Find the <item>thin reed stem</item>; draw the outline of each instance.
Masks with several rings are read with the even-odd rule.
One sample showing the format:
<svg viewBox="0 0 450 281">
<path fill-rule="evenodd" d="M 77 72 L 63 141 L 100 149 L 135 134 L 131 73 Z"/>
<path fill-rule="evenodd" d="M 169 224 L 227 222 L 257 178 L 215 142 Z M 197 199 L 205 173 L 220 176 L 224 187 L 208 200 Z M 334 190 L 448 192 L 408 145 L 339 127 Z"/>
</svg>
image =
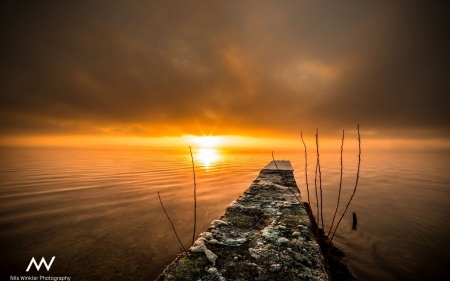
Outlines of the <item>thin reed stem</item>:
<svg viewBox="0 0 450 281">
<path fill-rule="evenodd" d="M 358 137 L 359 146 L 358 163 L 358 168 L 357 173 L 355 186 L 353 192 L 349 201 L 341 217 L 338 222 L 331 238 L 330 237 L 329 245 L 331 245 L 331 243 L 337 230 L 339 225 L 345 214 L 355 194 L 357 187 L 359 179 L 360 166 L 361 160 L 361 141 L 360 137 L 359 124 L 357 125 Z"/>
<path fill-rule="evenodd" d="M 301 138 L 304 146 L 305 156 L 305 172 L 306 184 L 308 199 L 308 204 L 311 205 L 310 200 L 309 187 L 308 183 L 307 168 L 308 167 L 307 156 L 306 145 L 303 139 L 302 132 L 301 133 Z"/>
<path fill-rule="evenodd" d="M 196 228 L 196 205 L 197 207 L 196 200 L 196 179 L 194 163 L 191 147 L 192 146 L 189 146 L 190 152 L 191 157 L 193 174 L 194 182 L 194 224 L 192 240 L 192 244 L 194 244 L 195 240 Z"/>
<path fill-rule="evenodd" d="M 159 200 L 163 210 L 172 226 L 174 232 L 177 238 L 179 243 L 184 251 L 185 252 L 187 252 L 185 248 L 181 242 L 177 233 L 174 225 L 166 211 L 163 205 L 163 203 L 161 199 L 159 191 L 158 190 L 158 194 Z"/>
<path fill-rule="evenodd" d="M 322 228 L 322 231 L 324 231 L 324 227 L 323 210 L 323 206 L 322 187 L 322 182 L 320 164 L 319 147 L 318 132 L 318 128 L 317 130 L 316 140 L 317 146 L 317 159 L 319 175 L 319 179 L 320 197 L 320 212 Z"/>
<path fill-rule="evenodd" d="M 316 235 L 317 239 L 319 238 L 318 233 L 319 233 L 318 230 L 320 221 L 319 214 L 319 203 L 318 198 L 317 185 L 317 181 L 318 163 L 318 157 L 316 161 L 315 178 L 315 182 L 314 180 L 315 186 L 316 204 L 317 211 L 316 220 L 316 226 L 317 224 L 316 231 Z M 318 136 L 316 131 L 316 141 L 318 137 Z M 317 146 L 317 140 L 316 142 L 316 148 Z M 318 151 L 318 148 L 317 149 Z"/>
<path fill-rule="evenodd" d="M 274 158 L 274 155 L 272 150 L 272 158 L 275 165 L 277 169 L 277 170 L 281 177 L 284 183 L 291 193 L 292 193 L 299 203 L 303 203 L 301 201 L 296 195 L 293 190 L 291 190 L 289 185 L 285 179 L 282 173 L 279 169 Z"/>
<path fill-rule="evenodd" d="M 333 226 L 336 215 L 338 211 L 340 201 L 341 189 L 342 185 L 343 169 L 343 154 L 344 136 L 344 129 L 343 131 L 341 148 L 340 161 L 341 168 L 340 173 L 340 182 L 338 196 L 337 202 L 337 206 L 331 223 L 330 228 L 328 232 L 330 235 Z"/>
</svg>

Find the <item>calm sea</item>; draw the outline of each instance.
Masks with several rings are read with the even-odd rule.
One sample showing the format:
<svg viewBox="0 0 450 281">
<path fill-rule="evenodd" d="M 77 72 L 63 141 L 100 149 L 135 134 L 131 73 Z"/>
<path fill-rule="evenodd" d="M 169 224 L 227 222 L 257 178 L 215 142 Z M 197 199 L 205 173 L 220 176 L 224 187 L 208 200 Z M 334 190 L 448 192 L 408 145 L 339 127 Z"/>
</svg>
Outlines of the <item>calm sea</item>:
<svg viewBox="0 0 450 281">
<path fill-rule="evenodd" d="M 69 276 L 74 280 L 153 280 L 180 252 L 180 248 L 156 196 L 159 190 L 165 206 L 185 246 L 189 247 L 192 238 L 193 204 L 193 178 L 189 149 L 170 150 L 139 148 L 0 148 L 0 272 L 2 280 L 10 280 L 10 276 L 36 275 Z M 352 203 L 337 232 L 335 240 L 347 254 L 351 268 L 360 280 L 443 280 L 450 276 L 450 158 L 448 153 L 401 152 L 368 152 L 363 150 L 359 185 Z M 239 150 L 197 150 L 193 151 L 196 168 L 197 190 L 198 232 L 204 231 L 212 221 L 223 214 L 228 204 L 239 196 L 272 158 L 270 150 L 249 151 Z M 336 205 L 340 171 L 339 152 L 321 152 L 321 162 L 325 226 L 327 231 Z M 303 151 L 274 151 L 276 159 L 291 160 L 304 202 L 308 200 L 305 182 Z M 354 188 L 357 164 L 357 154 L 344 152 L 344 175 L 340 213 Z M 55 259 L 48 273 L 43 265 L 38 273 L 34 267 L 26 272 L 32 256 L 39 262 L 42 257 L 49 261 L 55 255 Z M 308 162 L 309 187 L 311 195 L 314 189 L 315 154 L 310 150 Z M 358 219 L 357 231 L 351 229 L 352 212 L 356 212 Z"/>
</svg>

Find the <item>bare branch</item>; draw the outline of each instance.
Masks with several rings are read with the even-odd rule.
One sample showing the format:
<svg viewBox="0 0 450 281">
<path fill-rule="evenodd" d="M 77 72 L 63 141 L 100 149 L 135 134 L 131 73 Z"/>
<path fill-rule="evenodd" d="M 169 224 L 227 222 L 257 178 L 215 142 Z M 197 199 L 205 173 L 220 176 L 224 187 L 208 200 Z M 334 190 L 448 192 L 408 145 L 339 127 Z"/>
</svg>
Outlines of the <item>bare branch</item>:
<svg viewBox="0 0 450 281">
<path fill-rule="evenodd" d="M 192 239 L 192 243 L 193 245 L 195 241 L 196 227 L 196 204 L 196 177 L 195 173 L 194 162 L 191 147 L 189 146 L 191 158 L 192 163 L 192 167 L 194 180 L 194 226 Z"/>
<path fill-rule="evenodd" d="M 306 145 L 303 139 L 302 132 L 301 133 L 301 138 L 304 146 L 305 154 L 305 172 L 306 184 L 308 199 L 308 204 L 311 205 L 310 200 L 309 189 L 307 173 L 307 165 L 308 167 L 307 156 Z"/>
<path fill-rule="evenodd" d="M 359 179 L 360 166 L 361 160 L 361 141 L 360 136 L 359 125 L 357 125 L 358 135 L 359 148 L 358 161 L 358 168 L 357 173 L 355 186 L 353 192 L 349 201 L 340 219 L 337 224 L 332 236 L 330 239 L 329 244 L 330 245 L 337 230 L 339 225 L 345 214 L 355 194 L 357 187 Z"/>
<path fill-rule="evenodd" d="M 320 164 L 319 147 L 318 132 L 318 128 L 317 130 L 316 139 L 317 147 L 317 159 L 319 175 L 319 179 L 320 197 L 320 212 L 322 228 L 322 231 L 324 231 L 324 227 L 323 210 L 323 206 L 322 187 L 322 182 Z M 318 226 L 319 228 L 319 225 Z"/>
<path fill-rule="evenodd" d="M 285 185 L 294 196 L 297 200 L 299 203 L 303 203 L 301 201 L 296 195 L 293 190 L 292 191 L 289 185 L 285 179 L 282 173 L 279 169 L 274 158 L 274 155 L 272 150 L 272 158 L 275 165 L 277 169 L 277 170 L 281 177 Z"/>
<path fill-rule="evenodd" d="M 185 248 L 181 242 L 177 233 L 175 227 L 166 211 L 163 205 L 160 195 L 159 190 L 158 193 L 159 200 L 163 210 L 172 226 L 174 232 L 178 240 L 178 241 L 183 249 L 185 253 L 186 252 L 187 252 Z"/>
<path fill-rule="evenodd" d="M 317 224 L 316 231 L 316 236 L 318 239 L 318 230 L 320 221 L 319 216 L 319 205 L 317 189 L 317 178 L 318 164 L 318 158 L 316 161 L 315 178 L 315 186 L 316 204 L 317 211 L 316 220 L 316 226 Z M 318 134 L 316 131 L 316 141 L 318 137 Z M 316 148 L 317 146 L 317 140 L 316 142 Z M 318 151 L 318 148 L 317 149 Z"/>
<path fill-rule="evenodd" d="M 333 226 L 336 215 L 338 211 L 340 201 L 341 189 L 342 185 L 343 169 L 343 154 L 344 136 L 344 129 L 343 131 L 341 148 L 340 161 L 341 166 L 340 175 L 340 182 L 338 196 L 337 202 L 337 206 L 331 223 L 330 228 L 328 232 L 330 235 Z"/>
</svg>

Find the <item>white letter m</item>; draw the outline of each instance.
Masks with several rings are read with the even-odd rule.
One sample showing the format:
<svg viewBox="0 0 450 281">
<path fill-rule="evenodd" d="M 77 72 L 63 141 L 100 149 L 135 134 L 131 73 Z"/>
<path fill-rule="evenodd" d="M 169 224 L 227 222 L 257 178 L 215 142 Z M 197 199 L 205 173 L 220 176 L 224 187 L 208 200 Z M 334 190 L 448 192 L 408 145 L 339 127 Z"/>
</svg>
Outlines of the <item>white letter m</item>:
<svg viewBox="0 0 450 281">
<path fill-rule="evenodd" d="M 27 273 L 33 263 L 38 271 L 43 263 L 47 269 L 47 271 L 49 271 L 52 264 L 55 258 L 55 256 L 53 256 L 49 264 L 47 264 L 43 256 L 39 264 L 39 266 L 33 256 L 31 261 L 26 271 Z"/>
</svg>

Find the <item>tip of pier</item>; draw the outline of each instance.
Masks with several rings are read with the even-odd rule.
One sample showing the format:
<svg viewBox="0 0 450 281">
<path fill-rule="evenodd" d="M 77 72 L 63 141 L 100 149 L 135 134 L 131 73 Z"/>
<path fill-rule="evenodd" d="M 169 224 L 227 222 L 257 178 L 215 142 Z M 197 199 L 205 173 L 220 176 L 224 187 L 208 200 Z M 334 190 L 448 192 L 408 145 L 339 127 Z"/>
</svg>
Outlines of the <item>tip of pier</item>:
<svg viewBox="0 0 450 281">
<path fill-rule="evenodd" d="M 288 160 L 274 160 L 276 161 L 272 161 L 263 168 L 263 170 L 276 170 L 289 171 L 293 171 L 293 168 L 290 161 Z"/>
</svg>

